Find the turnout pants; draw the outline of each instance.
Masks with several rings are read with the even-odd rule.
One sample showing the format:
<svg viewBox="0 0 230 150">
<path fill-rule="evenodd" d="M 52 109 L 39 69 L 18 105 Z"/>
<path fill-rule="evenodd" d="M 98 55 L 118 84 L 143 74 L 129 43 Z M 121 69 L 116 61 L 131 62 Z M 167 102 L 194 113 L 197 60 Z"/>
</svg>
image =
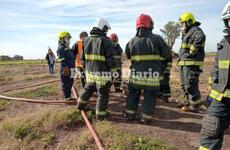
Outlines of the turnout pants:
<svg viewBox="0 0 230 150">
<path fill-rule="evenodd" d="M 220 102 L 213 99 L 211 104 L 209 108 L 208 109 L 207 113 L 203 119 L 202 126 L 202 128 L 200 136 L 200 150 L 220 150 L 221 148 L 224 136 L 224 131 L 229 127 L 230 123 L 230 100 L 229 98 L 225 98 Z"/>
<path fill-rule="evenodd" d="M 78 67 L 78 71 L 80 72 L 80 78 L 83 89 L 86 83 L 85 73 L 83 68 L 82 67 Z"/>
<path fill-rule="evenodd" d="M 200 71 L 199 66 L 181 66 L 179 67 L 181 83 L 181 87 L 183 91 L 185 103 L 189 105 L 190 104 L 196 104 L 200 103 L 201 97 L 201 95 L 199 89 L 199 79 Z"/>
<path fill-rule="evenodd" d="M 160 91 L 160 95 L 167 98 L 171 97 L 171 92 L 170 85 L 169 81 L 170 83 L 170 74 L 168 73 L 164 73 L 163 78 L 162 82 L 161 80 Z"/>
<path fill-rule="evenodd" d="M 109 89 L 109 83 L 108 83 L 105 85 L 98 85 L 95 83 L 87 83 L 86 81 L 86 84 L 84 88 L 84 90 L 80 97 L 79 102 L 78 100 L 79 105 L 82 105 L 83 107 L 87 105 L 88 101 L 95 91 L 97 91 L 98 97 L 96 107 L 96 115 L 99 116 L 107 116 L 108 114 L 107 109 L 108 111 L 108 107 Z"/>
<path fill-rule="evenodd" d="M 121 70 L 119 70 L 121 69 L 117 70 L 118 74 L 118 77 L 117 78 L 113 78 L 111 84 L 112 87 L 112 83 L 113 84 L 116 91 L 119 91 L 121 86 L 122 78 Z"/>
<path fill-rule="evenodd" d="M 69 76 L 61 75 L 61 83 L 63 94 L 64 92 L 64 97 L 66 100 L 71 99 L 71 89 L 73 85 L 74 79 Z"/>
<path fill-rule="evenodd" d="M 157 97 L 159 93 L 152 90 L 150 90 L 144 89 L 144 99 L 142 103 L 141 108 L 142 118 L 151 120 L 155 109 L 156 101 L 156 97 Z M 128 97 L 126 103 L 126 107 L 125 112 L 128 117 L 134 117 L 136 114 L 140 98 L 141 90 L 143 89 L 137 89 L 129 85 L 128 90 L 129 90 Z"/>
</svg>

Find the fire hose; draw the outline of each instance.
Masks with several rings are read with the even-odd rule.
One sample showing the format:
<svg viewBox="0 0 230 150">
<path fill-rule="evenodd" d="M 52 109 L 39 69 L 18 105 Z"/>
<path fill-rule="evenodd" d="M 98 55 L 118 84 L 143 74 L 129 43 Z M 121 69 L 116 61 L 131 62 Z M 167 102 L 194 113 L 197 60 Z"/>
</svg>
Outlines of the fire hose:
<svg viewBox="0 0 230 150">
<path fill-rule="evenodd" d="M 62 104 L 75 105 L 77 104 L 78 94 L 76 88 L 72 87 L 72 89 L 74 96 L 76 100 L 67 101 L 63 100 L 40 100 L 30 99 L 22 98 L 12 97 L 1 95 L 0 94 L 0 98 L 6 99 L 9 100 L 15 100 L 20 101 L 33 103 L 50 104 Z M 83 111 L 81 111 L 81 114 L 91 134 L 99 150 L 104 150 L 103 146 L 95 130 L 88 119 L 86 113 Z"/>
</svg>

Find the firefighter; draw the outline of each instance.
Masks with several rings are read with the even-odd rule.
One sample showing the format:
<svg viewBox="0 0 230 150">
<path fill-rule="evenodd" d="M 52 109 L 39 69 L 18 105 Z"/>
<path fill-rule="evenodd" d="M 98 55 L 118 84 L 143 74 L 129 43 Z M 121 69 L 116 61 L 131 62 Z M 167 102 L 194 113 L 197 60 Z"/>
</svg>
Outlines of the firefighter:
<svg viewBox="0 0 230 150">
<path fill-rule="evenodd" d="M 62 90 L 64 94 L 64 99 L 67 100 L 71 100 L 71 90 L 73 83 L 74 79 L 71 76 L 71 72 L 70 70 L 75 68 L 75 56 L 72 50 L 69 46 L 70 46 L 70 41 L 71 37 L 70 33 L 66 32 L 60 32 L 58 36 L 59 40 L 57 54 L 60 64 L 60 73 Z"/>
<path fill-rule="evenodd" d="M 164 58 L 162 58 L 161 64 L 163 71 L 163 78 L 161 79 L 160 90 L 160 98 L 167 103 L 169 102 L 169 98 L 171 97 L 171 92 L 170 85 L 169 81 L 170 83 L 170 74 L 172 66 L 172 60 L 169 61 Z"/>
<path fill-rule="evenodd" d="M 217 45 L 217 52 L 215 65 L 213 70 L 211 74 L 211 80 L 212 82 L 211 91 L 208 98 L 212 99 L 211 105 L 209 107 L 206 114 L 203 119 L 201 132 L 200 139 L 200 150 L 221 150 L 224 135 L 224 131 L 229 127 L 230 123 L 230 2 L 228 2 L 223 10 L 221 19 L 222 19 L 225 25 L 224 36 L 223 40 Z"/>
<path fill-rule="evenodd" d="M 95 91 L 97 91 L 98 97 L 96 107 L 96 119 L 102 120 L 108 116 L 108 103 L 110 83 L 112 79 L 111 72 L 115 74 L 117 70 L 116 66 L 116 62 L 114 58 L 112 53 L 113 49 L 112 43 L 106 35 L 107 31 L 111 28 L 108 21 L 102 18 L 100 18 L 95 21 L 93 28 L 90 33 L 91 36 L 84 41 L 84 49 L 81 58 L 84 63 L 85 68 L 86 80 L 86 84 L 83 93 L 79 96 L 78 102 L 77 109 L 82 110 L 87 110 L 87 103 L 90 98 Z"/>
<path fill-rule="evenodd" d="M 122 73 L 121 75 L 122 67 L 122 62 L 121 57 L 122 59 L 122 54 L 123 50 L 122 49 L 118 43 L 118 36 L 114 33 L 113 32 L 110 36 L 110 40 L 112 41 L 114 49 L 113 53 L 113 57 L 116 59 L 117 67 L 117 71 L 119 76 L 115 79 L 113 79 L 113 81 L 116 93 L 117 92 L 122 92 L 121 87 L 121 83 L 122 79 L 121 77 Z"/>
<path fill-rule="evenodd" d="M 199 110 L 199 106 L 201 102 L 201 95 L 199 89 L 199 76 L 202 71 L 203 63 L 205 55 L 204 50 L 206 36 L 204 34 L 201 28 L 199 26 L 202 24 L 199 22 L 197 22 L 193 14 L 189 12 L 185 12 L 180 16 L 179 21 L 181 27 L 182 33 L 182 40 L 181 47 L 179 53 L 178 65 L 179 67 L 181 81 L 181 85 L 184 95 L 183 105 L 182 110 L 185 111 L 198 112 Z"/>
<path fill-rule="evenodd" d="M 125 51 L 128 59 L 131 59 L 131 74 L 129 80 L 128 91 L 128 95 L 126 103 L 126 107 L 124 112 L 124 116 L 129 120 L 134 120 L 136 115 L 138 105 L 141 91 L 144 90 L 144 100 L 141 107 L 141 122 L 144 124 L 150 124 L 152 116 L 153 115 L 156 102 L 156 98 L 159 94 L 160 90 L 160 77 L 163 72 L 161 65 L 161 59 L 164 58 L 167 60 L 171 60 L 172 58 L 171 53 L 169 48 L 161 36 L 152 33 L 154 26 L 153 20 L 150 16 L 145 14 L 141 14 L 136 21 L 136 36 L 134 37 L 127 43 Z"/>
<path fill-rule="evenodd" d="M 75 63 L 75 67 L 76 65 L 78 72 L 79 70 L 81 82 L 83 88 L 84 88 L 85 82 L 85 78 L 84 69 L 80 59 L 81 54 L 83 49 L 84 41 L 88 36 L 88 33 L 84 31 L 85 32 L 81 32 L 80 35 L 80 40 L 75 43 L 72 48 L 72 49 L 74 52 L 76 56 Z"/>
</svg>

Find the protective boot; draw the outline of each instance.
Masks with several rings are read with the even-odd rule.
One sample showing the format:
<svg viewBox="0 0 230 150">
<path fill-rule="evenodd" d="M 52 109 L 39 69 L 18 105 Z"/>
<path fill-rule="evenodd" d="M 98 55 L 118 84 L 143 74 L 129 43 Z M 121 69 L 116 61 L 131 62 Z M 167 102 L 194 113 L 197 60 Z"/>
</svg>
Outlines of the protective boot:
<svg viewBox="0 0 230 150">
<path fill-rule="evenodd" d="M 190 105 L 188 106 L 184 106 L 180 109 L 183 111 L 187 112 L 191 112 L 198 113 L 199 111 L 199 105 Z"/>
<path fill-rule="evenodd" d="M 146 125 L 150 125 L 152 121 L 150 119 L 142 118 L 141 121 L 142 124 Z"/>
<path fill-rule="evenodd" d="M 125 112 L 123 112 L 123 114 L 124 118 L 125 118 L 130 121 L 136 120 L 135 119 L 135 115 L 132 115 Z"/>
</svg>

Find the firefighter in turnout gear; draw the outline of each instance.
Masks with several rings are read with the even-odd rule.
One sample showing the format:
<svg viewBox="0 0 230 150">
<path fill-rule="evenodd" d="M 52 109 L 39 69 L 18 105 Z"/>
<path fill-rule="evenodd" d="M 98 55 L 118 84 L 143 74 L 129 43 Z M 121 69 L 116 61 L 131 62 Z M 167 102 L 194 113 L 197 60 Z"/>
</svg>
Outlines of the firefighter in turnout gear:
<svg viewBox="0 0 230 150">
<path fill-rule="evenodd" d="M 74 52 L 76 56 L 75 62 L 75 66 L 76 66 L 80 74 L 81 83 L 83 88 L 84 88 L 85 82 L 84 66 L 83 66 L 81 61 L 80 58 L 83 48 L 84 44 L 84 40 L 88 37 L 88 33 L 86 32 L 81 32 L 80 35 L 80 40 L 75 43 L 72 48 L 72 49 Z"/>
<path fill-rule="evenodd" d="M 60 32 L 58 36 L 59 41 L 58 46 L 57 54 L 60 64 L 60 75 L 61 79 L 62 91 L 63 91 L 65 100 L 71 100 L 71 90 L 73 83 L 74 79 L 72 78 L 71 77 L 71 73 L 70 69 L 74 69 L 75 67 L 75 57 L 74 53 L 70 47 L 69 48 L 71 35 L 67 32 Z"/>
<path fill-rule="evenodd" d="M 83 92 L 78 99 L 78 103 L 77 108 L 81 110 L 87 109 L 87 103 L 90 98 L 95 91 L 97 91 L 98 97 L 96 107 L 96 118 L 100 120 L 108 116 L 108 103 L 110 84 L 112 78 L 111 74 L 117 72 L 116 62 L 112 54 L 113 50 L 112 42 L 110 40 L 106 35 L 107 31 L 111 28 L 107 20 L 102 18 L 98 18 L 95 22 L 94 26 L 90 33 L 91 36 L 84 41 L 84 48 L 83 52 L 81 56 L 82 61 L 84 61 L 86 78 L 86 84 Z"/>
<path fill-rule="evenodd" d="M 184 13 L 180 16 L 179 21 L 181 26 L 182 34 L 182 40 L 181 47 L 179 53 L 178 65 L 179 67 L 181 82 L 181 86 L 184 94 L 184 98 L 182 110 L 185 111 L 198 112 L 199 110 L 199 106 L 201 102 L 201 95 L 199 89 L 199 76 L 202 71 L 203 63 L 205 55 L 204 51 L 205 41 L 206 38 L 201 28 L 199 27 L 201 23 L 197 22 L 195 18 L 192 13 L 188 12 Z"/>
<path fill-rule="evenodd" d="M 160 90 L 160 98 L 164 101 L 168 103 L 170 101 L 168 100 L 171 96 L 171 92 L 170 85 L 169 81 L 170 83 L 170 74 L 172 66 L 172 58 L 171 60 L 167 60 L 164 58 L 162 58 L 161 64 L 163 71 L 163 78 L 161 79 Z"/>
<path fill-rule="evenodd" d="M 121 77 L 122 73 L 121 75 L 122 71 L 121 73 L 122 69 L 122 54 L 123 50 L 122 49 L 118 43 L 118 36 L 114 33 L 113 32 L 110 36 L 110 40 L 112 41 L 114 49 L 113 53 L 113 57 L 116 59 L 117 67 L 117 71 L 119 75 L 116 79 L 113 79 L 113 81 L 116 93 L 117 92 L 122 92 L 121 87 L 122 78 Z"/>
<path fill-rule="evenodd" d="M 141 14 L 136 21 L 136 29 L 137 31 L 136 36 L 131 39 L 126 46 L 125 53 L 126 51 L 127 58 L 131 60 L 131 73 L 129 81 L 128 90 L 129 90 L 124 115 L 128 120 L 134 120 L 137 110 L 140 97 L 141 91 L 144 90 L 144 100 L 141 107 L 141 122 L 144 124 L 150 124 L 151 122 L 152 116 L 154 112 L 156 102 L 156 98 L 159 94 L 160 90 L 160 77 L 163 73 L 161 65 L 161 59 L 164 58 L 167 60 L 171 60 L 172 58 L 171 53 L 169 48 L 161 36 L 152 33 L 154 25 L 152 19 L 149 15 Z"/>
<path fill-rule="evenodd" d="M 209 93 L 209 98 L 212 99 L 211 105 L 210 105 L 204 118 L 203 118 L 201 134 L 200 135 L 200 150 L 220 150 L 223 142 L 224 131 L 229 127 L 230 123 L 230 2 L 228 2 L 223 11 L 221 19 L 222 19 L 224 23 L 226 28 L 224 31 L 225 35 L 223 39 L 217 46 L 217 52 L 215 65 L 212 73 L 211 74 L 211 78 L 210 80 L 212 85 L 210 95 Z"/>
</svg>

